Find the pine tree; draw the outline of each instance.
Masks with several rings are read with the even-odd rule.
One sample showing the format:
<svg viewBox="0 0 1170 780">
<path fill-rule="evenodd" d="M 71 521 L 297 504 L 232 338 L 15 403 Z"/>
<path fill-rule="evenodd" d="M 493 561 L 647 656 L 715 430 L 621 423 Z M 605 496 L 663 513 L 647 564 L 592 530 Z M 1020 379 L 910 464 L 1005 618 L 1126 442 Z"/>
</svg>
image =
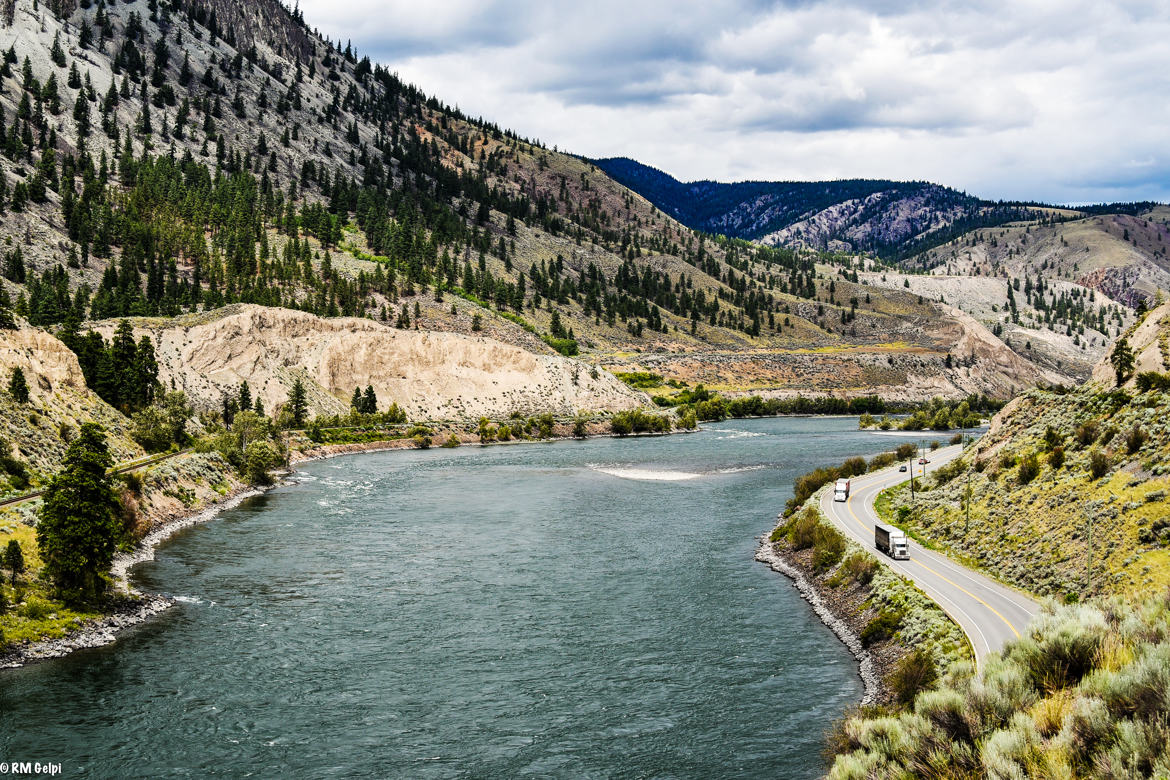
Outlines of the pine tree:
<svg viewBox="0 0 1170 780">
<path fill-rule="evenodd" d="M 352 410 L 361 413 L 363 408 L 363 401 L 360 387 L 355 387 L 351 400 L 351 406 Z"/>
<path fill-rule="evenodd" d="M 19 575 L 24 572 L 25 566 L 23 552 L 20 543 L 15 539 L 10 539 L 4 553 L 4 565 L 10 570 L 11 576 L 11 584 L 15 586 Z"/>
<path fill-rule="evenodd" d="M 1132 349 L 1129 344 L 1128 340 L 1123 338 L 1115 346 L 1110 356 L 1111 363 L 1115 370 L 1117 383 L 1119 386 L 1123 384 L 1133 370 L 1135 358 Z"/>
<path fill-rule="evenodd" d="M 372 385 L 368 385 L 365 391 L 363 399 L 362 398 L 363 407 L 362 411 L 367 414 L 375 414 L 377 411 L 377 399 Z"/>
<path fill-rule="evenodd" d="M 250 410 L 253 406 L 252 396 L 247 381 L 243 381 L 239 387 L 238 396 L 238 408 L 242 411 Z"/>
<path fill-rule="evenodd" d="M 8 386 L 8 393 L 19 403 L 27 403 L 29 399 L 29 389 L 23 372 L 20 366 L 16 366 L 13 370 Z"/>
<path fill-rule="evenodd" d="M 299 378 L 297 378 L 290 393 L 289 404 L 290 410 L 293 417 L 294 425 L 299 428 L 304 426 L 305 420 L 308 412 L 305 387 Z"/>
<path fill-rule="evenodd" d="M 88 601 L 105 591 L 107 574 L 116 550 L 119 533 L 118 506 L 108 471 L 113 463 L 102 427 L 92 423 L 85 423 L 63 458 L 61 470 L 46 488 L 37 526 L 37 542 L 46 573 L 60 591 L 70 600 Z"/>
<path fill-rule="evenodd" d="M 55 33 L 50 54 L 52 62 L 59 67 L 64 67 L 66 63 L 66 56 L 60 41 L 60 33 Z"/>
</svg>

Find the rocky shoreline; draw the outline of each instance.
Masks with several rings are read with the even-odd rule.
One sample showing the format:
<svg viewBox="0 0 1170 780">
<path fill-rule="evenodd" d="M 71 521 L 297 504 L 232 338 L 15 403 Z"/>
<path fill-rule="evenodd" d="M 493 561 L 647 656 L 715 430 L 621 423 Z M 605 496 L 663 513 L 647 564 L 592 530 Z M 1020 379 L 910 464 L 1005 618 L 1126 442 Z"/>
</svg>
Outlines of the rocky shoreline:
<svg viewBox="0 0 1170 780">
<path fill-rule="evenodd" d="M 831 598 L 819 581 L 803 564 L 798 555 L 781 549 L 765 536 L 760 537 L 760 544 L 755 555 L 755 559 L 791 579 L 794 586 L 826 626 L 832 630 L 859 662 L 859 674 L 863 682 L 864 692 L 860 705 L 865 706 L 874 704 L 886 698 L 888 694 L 877 670 L 877 658 L 863 644 L 860 637 L 860 627 L 855 625 L 853 617 L 837 600 Z"/>
</svg>

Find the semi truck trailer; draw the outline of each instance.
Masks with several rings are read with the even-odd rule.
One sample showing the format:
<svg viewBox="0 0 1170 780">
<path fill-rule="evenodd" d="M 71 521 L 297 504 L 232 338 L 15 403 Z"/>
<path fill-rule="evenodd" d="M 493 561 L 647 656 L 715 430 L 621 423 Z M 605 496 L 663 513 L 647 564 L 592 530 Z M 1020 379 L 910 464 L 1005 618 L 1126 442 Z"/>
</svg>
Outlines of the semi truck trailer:
<svg viewBox="0 0 1170 780">
<path fill-rule="evenodd" d="M 875 547 L 890 557 L 897 560 L 909 560 L 908 545 L 908 538 L 903 531 L 893 526 L 879 523 L 875 525 Z"/>
<path fill-rule="evenodd" d="M 850 479 L 838 479 L 835 484 L 834 495 L 834 501 L 843 502 L 847 500 L 850 492 Z"/>
</svg>

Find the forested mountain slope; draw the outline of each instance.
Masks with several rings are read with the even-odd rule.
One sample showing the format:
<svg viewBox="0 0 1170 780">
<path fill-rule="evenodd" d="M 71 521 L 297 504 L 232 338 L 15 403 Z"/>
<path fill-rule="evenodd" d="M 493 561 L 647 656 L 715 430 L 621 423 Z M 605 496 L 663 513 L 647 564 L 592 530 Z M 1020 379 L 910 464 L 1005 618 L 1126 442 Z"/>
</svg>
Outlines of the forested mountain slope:
<svg viewBox="0 0 1170 780">
<path fill-rule="evenodd" d="M 982 367 L 949 359 L 965 330 L 944 308 L 909 291 L 861 285 L 855 264 L 823 265 L 816 254 L 697 234 L 580 158 L 552 151 L 488 122 L 471 119 L 399 80 L 391 71 L 311 32 L 300 15 L 271 0 L 185 0 L 120 3 L 16 0 L 0 29 L 0 172 L 1 298 L 36 326 L 65 329 L 67 343 L 86 321 L 135 316 L 174 316 L 240 302 L 294 308 L 322 316 L 370 317 L 400 327 L 483 333 L 537 352 L 576 354 L 604 366 L 641 365 L 643 355 L 680 355 L 728 388 L 861 394 L 877 383 L 904 397 L 989 391 L 1067 377 L 1056 365 L 1002 376 L 995 360 Z M 802 357 L 809 350 L 829 350 L 851 370 L 826 371 Z M 759 354 L 783 368 L 760 376 L 742 356 Z M 894 369 L 873 382 L 873 366 L 883 362 Z"/>
<path fill-rule="evenodd" d="M 897 265 L 910 276 L 888 267 L 860 275 L 863 283 L 892 290 L 907 289 L 926 300 L 957 305 L 985 325 L 1025 360 L 1079 382 L 1084 380 L 1114 338 L 1129 322 L 1132 308 L 1152 302 L 1158 290 L 1170 289 L 1170 264 L 1165 256 L 1170 237 L 1170 213 L 1165 206 L 1143 203 L 1110 204 L 1079 209 L 987 202 L 927 183 L 866 180 L 820 182 L 679 182 L 665 173 L 622 157 L 598 161 L 600 166 L 690 227 L 763 241 L 776 246 L 812 248 L 837 253 L 837 258 L 862 252 Z"/>
</svg>

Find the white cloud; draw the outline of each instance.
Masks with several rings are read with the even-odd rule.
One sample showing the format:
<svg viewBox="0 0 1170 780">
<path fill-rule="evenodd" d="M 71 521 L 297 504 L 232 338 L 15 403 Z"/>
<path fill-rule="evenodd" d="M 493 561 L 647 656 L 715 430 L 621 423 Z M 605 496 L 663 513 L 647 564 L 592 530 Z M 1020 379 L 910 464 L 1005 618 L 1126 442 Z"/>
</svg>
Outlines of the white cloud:
<svg viewBox="0 0 1170 780">
<path fill-rule="evenodd" d="M 811 0 L 789 3 L 601 0 L 590 4 L 535 0 L 427 3 L 302 0 L 306 20 L 335 39 L 351 39 L 359 49 L 441 99 L 547 143 L 590 156 L 628 155 L 685 179 L 804 179 L 863 177 L 934 180 L 989 197 L 1082 201 L 1140 198 L 1170 199 L 1170 161 L 1164 138 L 1170 119 L 1170 10 L 1165 2 L 991 2 L 896 3 L 873 0 Z"/>
</svg>

